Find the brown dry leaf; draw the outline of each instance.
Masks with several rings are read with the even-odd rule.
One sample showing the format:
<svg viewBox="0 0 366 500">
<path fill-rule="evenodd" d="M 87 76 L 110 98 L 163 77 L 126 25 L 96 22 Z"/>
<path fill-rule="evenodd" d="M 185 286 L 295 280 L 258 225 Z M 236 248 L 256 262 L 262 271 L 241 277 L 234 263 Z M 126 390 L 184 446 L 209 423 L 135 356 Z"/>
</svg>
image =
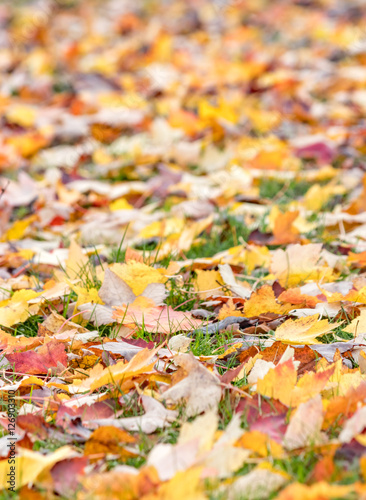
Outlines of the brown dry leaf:
<svg viewBox="0 0 366 500">
<path fill-rule="evenodd" d="M 192 354 L 179 354 L 174 359 L 176 364 L 184 369 L 187 373 L 186 377 L 163 393 L 162 397 L 166 400 L 172 400 L 175 404 L 185 399 L 186 403 L 185 411 L 187 416 L 194 416 L 210 409 L 216 409 L 221 398 L 221 389 L 218 377 L 211 372 L 195 359 Z"/>
<path fill-rule="evenodd" d="M 51 311 L 50 315 L 48 316 L 42 324 L 42 326 L 50 332 L 55 333 L 62 333 L 69 330 L 75 330 L 79 333 L 85 333 L 89 331 L 80 325 L 75 323 L 54 311 Z"/>
</svg>

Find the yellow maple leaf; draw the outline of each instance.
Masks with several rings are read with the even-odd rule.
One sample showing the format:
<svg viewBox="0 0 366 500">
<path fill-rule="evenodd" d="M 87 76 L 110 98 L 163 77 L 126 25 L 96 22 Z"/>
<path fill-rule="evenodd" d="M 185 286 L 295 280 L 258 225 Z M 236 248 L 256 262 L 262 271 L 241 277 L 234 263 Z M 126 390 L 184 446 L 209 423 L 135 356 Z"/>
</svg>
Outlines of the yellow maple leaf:
<svg viewBox="0 0 366 500">
<path fill-rule="evenodd" d="M 49 141 L 42 135 L 38 132 L 29 131 L 29 132 L 23 134 L 10 137 L 6 139 L 6 143 L 10 145 L 22 156 L 26 158 L 33 156 L 37 152 L 48 144 Z"/>
<path fill-rule="evenodd" d="M 291 398 L 291 406 L 298 406 L 303 403 L 314 397 L 322 391 L 334 373 L 335 369 L 334 365 L 329 367 L 329 368 L 323 371 L 318 372 L 314 372 L 310 371 L 305 373 L 299 380 L 296 385 L 292 393 Z"/>
<path fill-rule="evenodd" d="M 20 447 L 17 451 L 17 455 L 14 459 L 15 485 L 16 489 L 31 482 L 35 483 L 42 472 L 49 470 L 59 461 L 76 456 L 72 448 L 68 446 L 65 446 L 52 453 L 46 455 Z M 0 462 L 0 487 L 3 491 L 9 487 L 8 481 L 10 469 L 8 460 L 4 460 Z"/>
<path fill-rule="evenodd" d="M 109 268 L 127 283 L 133 291 L 135 295 L 140 295 L 150 283 L 164 283 L 167 281 L 167 277 L 163 275 L 161 271 L 145 264 L 141 262 L 137 262 L 133 260 L 129 260 L 126 264 L 114 264 Z M 163 271 L 166 272 L 165 268 Z"/>
<path fill-rule="evenodd" d="M 243 434 L 236 443 L 236 446 L 243 447 L 252 451 L 258 454 L 259 456 L 264 457 L 272 456 L 274 458 L 279 458 L 283 455 L 284 451 L 281 445 L 272 439 L 265 433 L 260 431 L 255 430 L 253 431 L 248 431 Z"/>
<path fill-rule="evenodd" d="M 15 221 L 9 229 L 2 236 L 0 240 L 1 241 L 19 240 L 23 237 L 28 227 L 36 220 L 36 216 L 32 215 L 21 220 Z"/>
<path fill-rule="evenodd" d="M 276 340 L 291 344 L 317 344 L 320 343 L 314 339 L 325 334 L 340 325 L 335 323 L 331 324 L 325 319 L 318 321 L 320 315 L 318 314 L 312 316 L 299 318 L 295 320 L 289 319 L 286 321 L 276 329 L 275 336 Z"/>
<path fill-rule="evenodd" d="M 183 230 L 185 226 L 185 222 L 183 218 L 172 217 L 174 218 L 168 218 L 164 220 L 152 222 L 152 223 L 142 229 L 139 234 L 139 238 L 146 239 L 157 237 L 165 237 L 172 234 L 180 234 Z"/>
<path fill-rule="evenodd" d="M 6 305 L 0 308 L 0 325 L 4 327 L 10 327 L 18 323 L 26 321 L 31 314 L 37 314 L 39 307 L 37 304 L 29 305 L 28 302 L 41 294 L 32 290 L 28 290 L 24 289 L 14 293 L 11 299 L 6 302 Z"/>
<path fill-rule="evenodd" d="M 346 191 L 344 186 L 338 186 L 332 185 L 326 186 L 322 186 L 319 184 L 314 184 L 309 189 L 304 197 L 304 202 L 306 210 L 318 211 L 334 196 L 344 194 Z"/>
<path fill-rule="evenodd" d="M 78 306 L 89 303 L 98 304 L 103 304 L 103 302 L 100 298 L 98 294 L 98 290 L 95 288 L 88 288 L 75 285 L 71 285 L 72 290 L 78 295 L 78 298 L 74 308 L 74 315 L 78 310 Z M 82 320 L 81 314 L 79 318 L 75 318 L 75 321 Z"/>
<path fill-rule="evenodd" d="M 344 300 L 350 301 L 352 302 L 356 302 L 364 304 L 366 304 L 366 288 L 365 286 L 358 290 L 352 290 L 345 296 L 341 298 Z"/>
<path fill-rule="evenodd" d="M 242 311 L 237 310 L 234 303 L 232 299 L 229 299 L 229 301 L 221 307 L 221 308 L 218 315 L 218 319 L 221 320 L 231 316 L 235 316 L 242 317 L 243 315 Z"/>
<path fill-rule="evenodd" d="M 143 349 L 134 356 L 128 364 L 123 361 L 118 361 L 115 365 L 105 368 L 102 373 L 95 377 L 90 386 L 90 390 L 93 391 L 107 384 L 115 384 L 122 380 L 134 377 L 140 374 L 149 372 L 153 367 L 155 362 L 153 360 L 157 350 Z"/>
<path fill-rule="evenodd" d="M 279 314 L 284 314 L 289 310 L 289 306 L 284 306 L 277 303 L 275 295 L 273 289 L 268 285 L 264 285 L 253 293 L 249 299 L 245 304 L 244 309 L 244 315 L 248 317 L 258 316 L 259 315 L 268 312 Z"/>
<path fill-rule="evenodd" d="M 270 271 L 283 287 L 294 286 L 302 282 L 313 280 L 319 281 L 322 279 L 327 281 L 334 279 L 333 274 L 333 270 L 327 266 L 319 264 L 322 244 L 311 244 L 305 245 L 295 244 L 289 246 L 286 250 L 278 249 L 273 253 Z"/>
<path fill-rule="evenodd" d="M 196 278 L 193 280 L 195 292 L 199 292 L 198 295 L 200 299 L 205 299 L 213 295 L 219 295 L 222 288 L 223 282 L 221 275 L 219 271 L 211 270 L 204 270 L 196 269 Z"/>
<path fill-rule="evenodd" d="M 206 500 L 207 497 L 204 493 L 203 486 L 203 482 L 201 478 L 202 472 L 202 467 L 195 467 L 186 470 L 177 472 L 172 479 L 167 482 L 162 484 L 157 492 L 151 495 L 143 496 L 144 500 Z"/>
<path fill-rule="evenodd" d="M 36 114 L 34 108 L 28 106 L 20 105 L 13 105 L 6 113 L 6 117 L 9 122 L 14 123 L 23 127 L 31 127 L 35 123 Z"/>
</svg>

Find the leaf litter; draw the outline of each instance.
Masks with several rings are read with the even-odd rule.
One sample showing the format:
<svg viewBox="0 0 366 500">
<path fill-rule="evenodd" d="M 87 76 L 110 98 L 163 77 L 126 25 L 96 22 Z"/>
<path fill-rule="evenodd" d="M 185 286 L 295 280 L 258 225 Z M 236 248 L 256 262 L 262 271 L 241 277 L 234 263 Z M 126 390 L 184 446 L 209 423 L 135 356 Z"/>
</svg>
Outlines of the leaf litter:
<svg viewBox="0 0 366 500">
<path fill-rule="evenodd" d="M 366 266 L 365 83 L 366 79 L 365 6 L 355 0 L 343 4 L 334 0 L 311 2 L 227 0 L 107 2 L 76 0 L 49 2 L 6 2 L 0 6 L 1 37 L 0 260 L 0 389 L 2 404 L 0 419 L 0 478 L 3 498 L 14 498 L 8 488 L 9 459 L 8 438 L 16 440 L 15 489 L 19 498 L 193 500 L 366 498 Z M 10 435 L 10 402 L 16 405 L 15 431 Z"/>
</svg>

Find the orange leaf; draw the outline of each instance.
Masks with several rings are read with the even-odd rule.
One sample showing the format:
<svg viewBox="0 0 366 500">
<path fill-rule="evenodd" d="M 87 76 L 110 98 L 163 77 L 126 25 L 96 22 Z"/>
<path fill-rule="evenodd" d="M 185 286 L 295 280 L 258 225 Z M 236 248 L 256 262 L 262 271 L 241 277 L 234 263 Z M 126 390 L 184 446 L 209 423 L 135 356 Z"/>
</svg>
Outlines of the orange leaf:
<svg viewBox="0 0 366 500">
<path fill-rule="evenodd" d="M 281 302 L 286 302 L 295 305 L 301 305 L 307 308 L 315 308 L 317 303 L 321 302 L 317 297 L 304 294 L 301 293 L 301 289 L 299 288 L 290 288 L 281 293 L 277 299 Z"/>
<path fill-rule="evenodd" d="M 283 314 L 289 310 L 289 308 L 285 306 L 281 305 L 277 303 L 273 289 L 268 285 L 264 285 L 252 294 L 248 301 L 245 303 L 244 310 L 244 315 L 248 317 L 258 316 L 259 315 L 268 312 L 279 314 Z"/>
<path fill-rule="evenodd" d="M 299 241 L 299 233 L 298 228 L 294 227 L 293 223 L 297 218 L 299 214 L 299 210 L 295 211 L 290 211 L 283 213 L 280 212 L 276 218 L 274 223 L 273 234 L 274 235 L 270 243 L 274 245 L 291 244 Z"/>
<path fill-rule="evenodd" d="M 291 405 L 292 392 L 295 386 L 297 379 L 297 372 L 292 360 L 291 358 L 285 362 L 279 364 L 274 368 L 270 369 L 264 377 L 264 378 L 258 380 L 257 385 L 257 393 L 272 398 L 279 400 L 282 403 L 287 406 Z"/>
<path fill-rule="evenodd" d="M 128 458 L 135 455 L 124 449 L 124 445 L 128 444 L 135 443 L 136 439 L 125 431 L 114 426 L 103 426 L 93 432 L 85 445 L 84 454 L 86 455 L 90 455 L 102 453 L 109 453 L 118 454 Z"/>
</svg>

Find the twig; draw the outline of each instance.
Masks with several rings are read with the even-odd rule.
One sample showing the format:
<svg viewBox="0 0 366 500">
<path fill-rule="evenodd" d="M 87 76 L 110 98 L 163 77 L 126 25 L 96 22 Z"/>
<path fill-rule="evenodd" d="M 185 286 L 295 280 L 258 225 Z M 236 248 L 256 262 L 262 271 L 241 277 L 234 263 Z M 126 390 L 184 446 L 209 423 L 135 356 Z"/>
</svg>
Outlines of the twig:
<svg viewBox="0 0 366 500">
<path fill-rule="evenodd" d="M 241 325 L 242 323 L 247 324 L 244 326 L 249 326 L 252 321 L 245 317 L 230 316 L 216 323 L 212 323 L 204 327 L 197 328 L 188 334 L 188 336 L 192 336 L 193 334 L 202 332 L 210 335 L 214 335 L 220 331 L 225 329 L 229 326 L 235 323 L 239 323 Z"/>
</svg>

